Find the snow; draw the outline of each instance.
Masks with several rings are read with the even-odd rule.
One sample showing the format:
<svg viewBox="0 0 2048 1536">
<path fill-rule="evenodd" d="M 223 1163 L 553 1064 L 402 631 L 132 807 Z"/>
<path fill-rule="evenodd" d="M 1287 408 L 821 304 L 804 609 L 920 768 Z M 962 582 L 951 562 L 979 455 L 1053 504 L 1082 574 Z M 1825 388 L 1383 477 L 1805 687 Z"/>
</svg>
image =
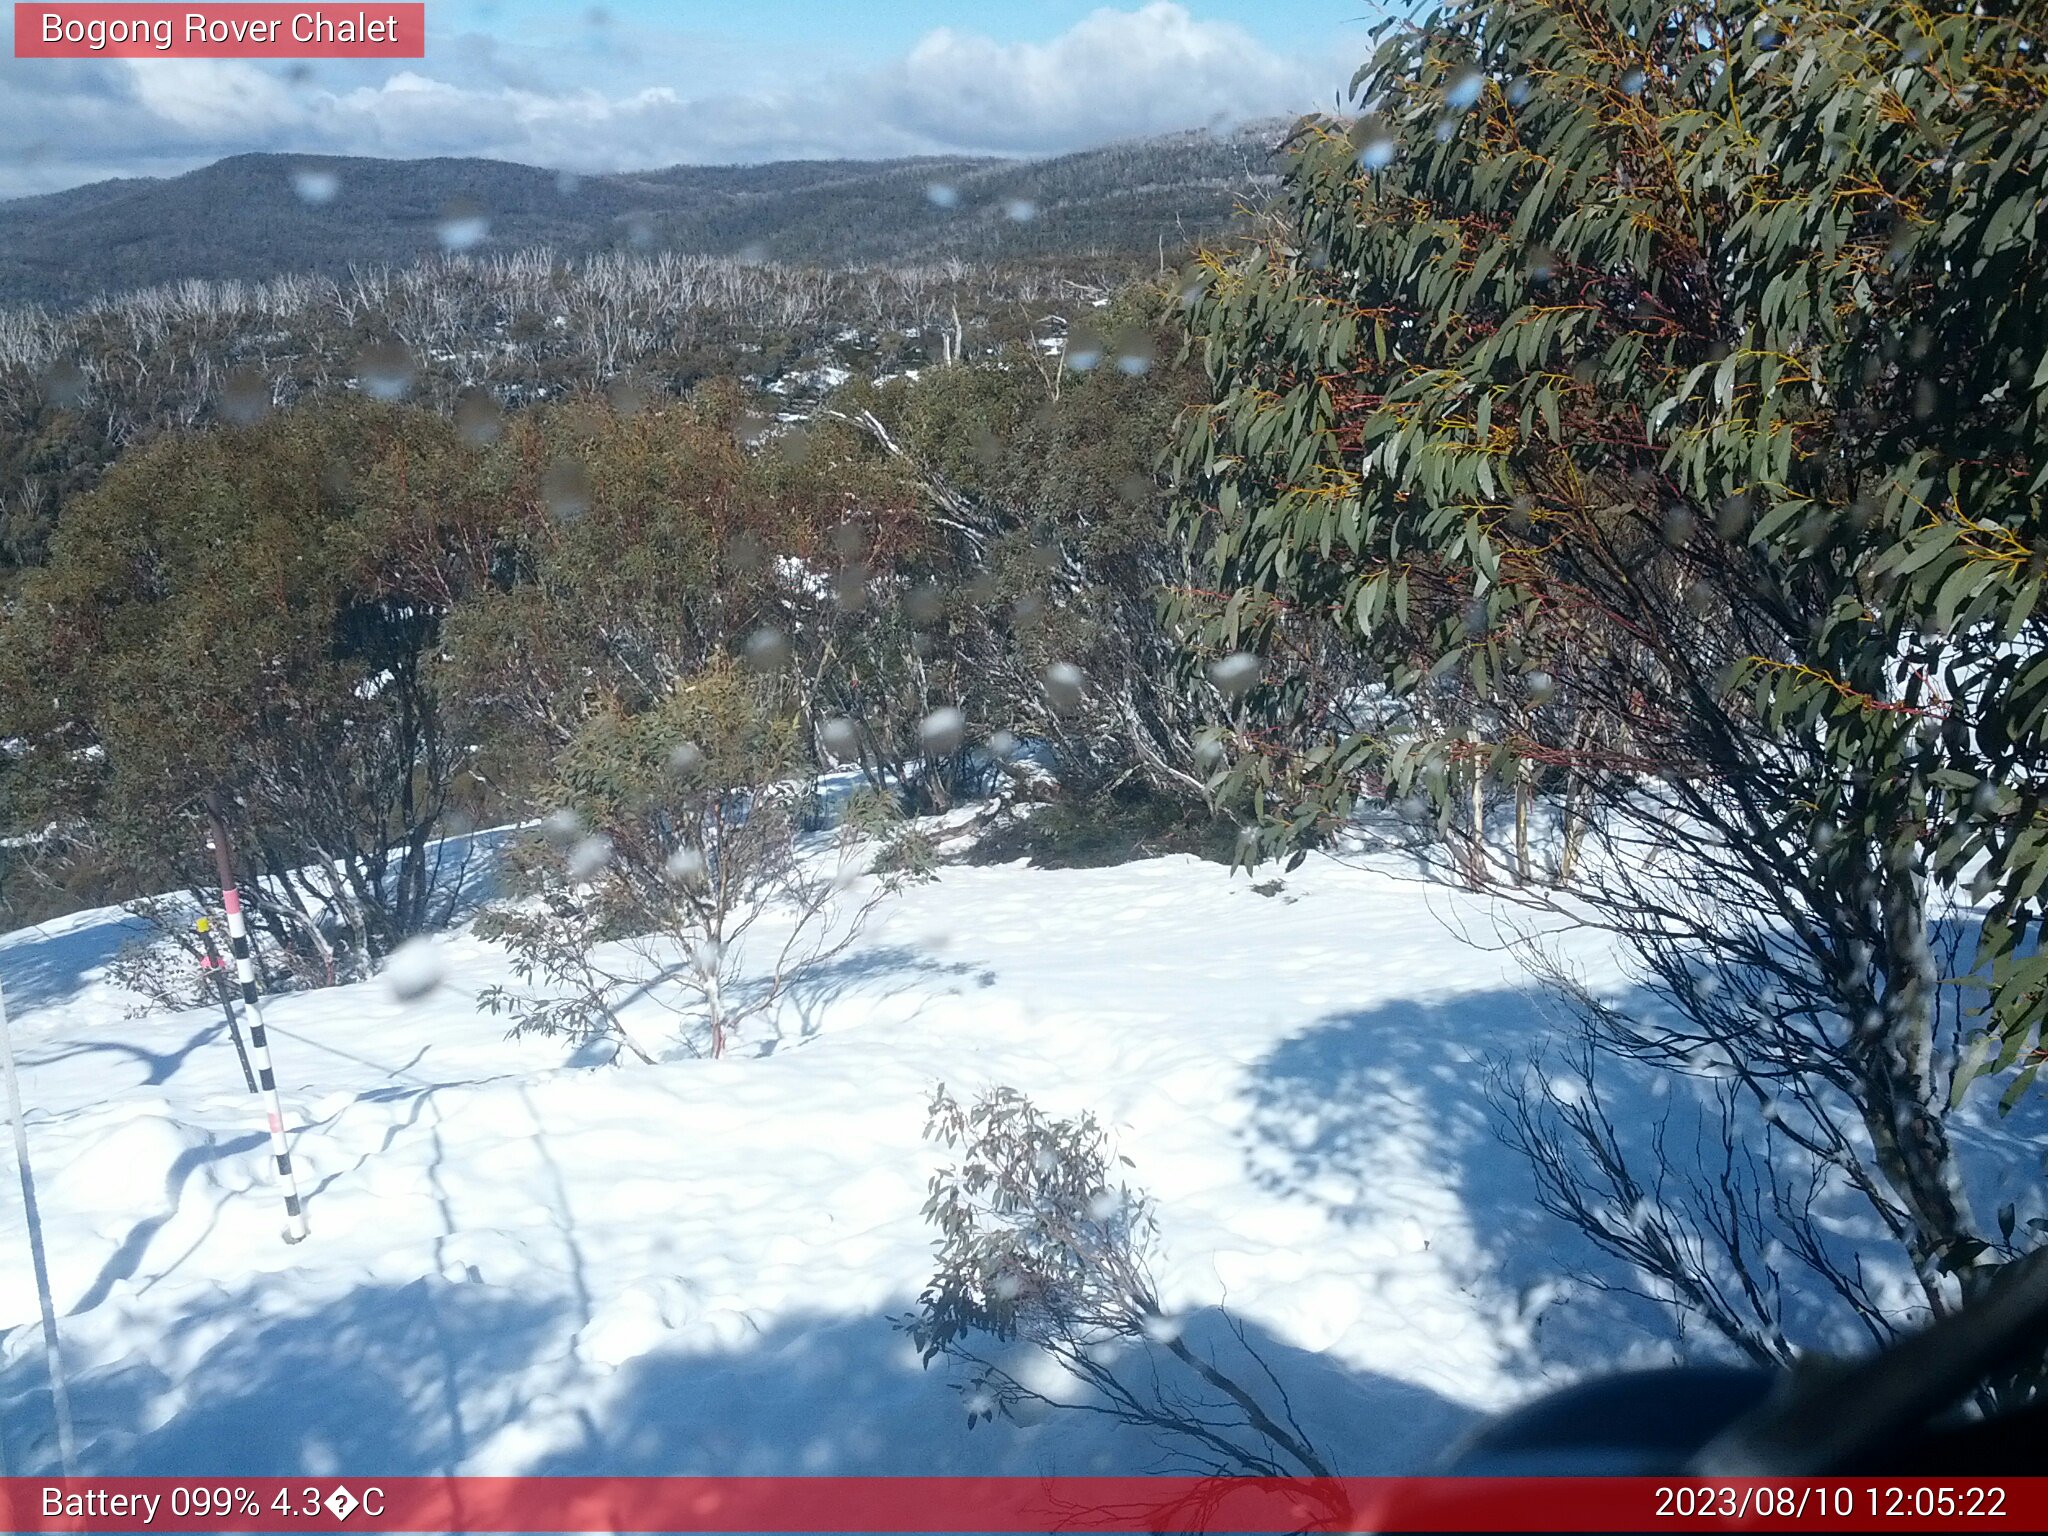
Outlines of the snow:
<svg viewBox="0 0 2048 1536">
<path fill-rule="evenodd" d="M 1195 1343 L 1232 1348 L 1219 1307 L 1238 1320 L 1347 1473 L 1425 1468 L 1474 1418 L 1587 1369 L 1669 1356 L 1669 1325 L 1640 1303 L 1571 1287 L 1565 1270 L 1592 1261 L 1535 1209 L 1527 1175 L 1493 1137 L 1481 1091 L 1482 1064 L 1537 1035 L 1542 1018 L 1512 960 L 1454 937 L 1489 921 L 1486 901 L 1378 868 L 1316 858 L 1275 887 L 1177 856 L 1080 871 L 955 867 L 886 901 L 854 950 L 794 987 L 775 1020 L 731 1057 L 617 1067 L 558 1042 L 510 1039 L 473 999 L 508 973 L 501 953 L 463 929 L 409 948 L 395 978 L 272 999 L 265 1008 L 312 1238 L 287 1247 L 258 1103 L 246 1094 L 217 1010 L 139 1017 L 104 967 L 134 922 L 109 909 L 0 937 L 82 1462 L 90 1473 L 1072 1473 L 1155 1470 L 1158 1447 L 1087 1413 L 972 1432 L 943 1367 L 924 1371 L 897 1328 L 931 1269 L 931 1236 L 919 1213 L 942 1152 L 921 1138 L 931 1089 L 1013 1085 L 1055 1112 L 1095 1111 L 1159 1207 L 1161 1300 Z M 0 1387 L 8 1468 L 48 1467 L 55 1453 L 19 1202 L 0 1205 Z M 1572 952 L 1594 982 L 1616 981 L 1613 958 L 1589 939 Z"/>
<path fill-rule="evenodd" d="M 768 392 L 780 395 L 801 392 L 829 393 L 854 377 L 851 370 L 838 364 L 824 363 L 805 369 L 794 370 L 775 379 L 765 386 Z"/>
</svg>

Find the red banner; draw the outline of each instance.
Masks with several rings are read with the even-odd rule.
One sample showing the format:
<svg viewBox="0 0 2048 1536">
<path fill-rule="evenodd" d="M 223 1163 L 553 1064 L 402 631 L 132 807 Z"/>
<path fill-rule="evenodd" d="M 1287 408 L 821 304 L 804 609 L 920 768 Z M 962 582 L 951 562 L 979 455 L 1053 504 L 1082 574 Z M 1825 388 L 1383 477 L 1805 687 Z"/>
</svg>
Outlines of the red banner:
<svg viewBox="0 0 2048 1536">
<path fill-rule="evenodd" d="M 1147 1532 L 1151 1531 L 1612 1532 L 1699 1529 L 1757 1531 L 2048 1530 L 2048 1478 L 1865 1479 L 1453 1478 L 1278 1480 L 1244 1478 L 391 1478 L 0 1479 L 0 1528 L 16 1532 L 582 1532 Z"/>
<path fill-rule="evenodd" d="M 425 3 L 339 3 L 285 4 L 263 3 L 15 3 L 14 51 L 16 58 L 423 58 L 425 51 Z"/>
</svg>

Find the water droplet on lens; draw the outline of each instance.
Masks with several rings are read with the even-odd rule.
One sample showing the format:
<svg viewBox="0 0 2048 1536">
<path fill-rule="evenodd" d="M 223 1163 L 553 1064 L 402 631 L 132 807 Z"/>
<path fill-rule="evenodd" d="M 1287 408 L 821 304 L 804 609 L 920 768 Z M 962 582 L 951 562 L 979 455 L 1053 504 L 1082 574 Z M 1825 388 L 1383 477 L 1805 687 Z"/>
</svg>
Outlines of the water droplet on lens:
<svg viewBox="0 0 2048 1536">
<path fill-rule="evenodd" d="M 441 986 L 445 978 L 439 948 L 425 937 L 415 937 L 402 944 L 386 959 L 382 973 L 383 981 L 395 999 L 403 1003 L 412 1003 L 428 997 Z"/>
<path fill-rule="evenodd" d="M 1619 82 L 1620 88 L 1626 93 L 1632 95 L 1640 94 L 1645 88 L 1647 83 L 1646 72 L 1640 67 L 1632 67 L 1621 76 Z"/>
<path fill-rule="evenodd" d="M 1354 140 L 1358 165 L 1368 170 L 1382 169 L 1392 163 L 1398 151 L 1398 143 L 1392 131 L 1382 122 L 1375 118 L 1365 118 L 1354 128 Z"/>
<path fill-rule="evenodd" d="M 613 842 L 607 835 L 597 834 L 579 841 L 572 846 L 564 864 L 571 880 L 582 881 L 592 879 L 609 867 L 613 854 Z"/>
<path fill-rule="evenodd" d="M 410 393 L 415 377 L 415 368 L 411 355 L 398 342 L 376 342 L 366 347 L 358 354 L 355 365 L 357 381 L 364 392 L 373 398 L 387 402 L 400 400 Z"/>
<path fill-rule="evenodd" d="M 1038 213 L 1037 205 L 1029 199 L 1017 198 L 1009 201 L 1005 207 L 1006 217 L 1015 222 L 1028 222 L 1034 219 Z"/>
<path fill-rule="evenodd" d="M 594 492 L 589 472 L 581 462 L 571 459 L 560 459 L 550 466 L 542 481 L 542 495 L 551 513 L 563 521 L 573 521 L 583 516 L 590 508 Z"/>
<path fill-rule="evenodd" d="M 464 391 L 458 398 L 455 409 L 455 421 L 459 432 L 472 446 L 485 447 L 496 441 L 502 432 L 503 418 L 496 401 L 488 391 L 474 387 Z"/>
<path fill-rule="evenodd" d="M 965 737 L 965 716 L 958 707 L 946 706 L 932 712 L 920 722 L 920 737 L 927 751 L 937 755 L 947 755 L 958 749 Z"/>
<path fill-rule="evenodd" d="M 1142 1325 L 1145 1336 L 1154 1343 L 1169 1344 L 1179 1339 L 1184 1330 L 1184 1321 L 1159 1313 L 1151 1313 L 1146 1316 Z"/>
<path fill-rule="evenodd" d="M 38 381 L 40 391 L 49 405 L 60 409 L 73 409 L 84 403 L 88 388 L 87 376 L 81 366 L 73 359 L 59 359 L 51 364 L 43 373 Z"/>
<path fill-rule="evenodd" d="M 663 869 L 664 876 L 672 883 L 683 886 L 693 886 L 702 882 L 706 875 L 708 866 L 703 854 L 695 848 L 680 847 L 671 854 L 664 864 Z"/>
<path fill-rule="evenodd" d="M 1226 701 L 1235 702 L 1249 693 L 1259 680 L 1263 665 L 1257 656 L 1247 652 L 1238 652 L 1217 661 L 1208 669 L 1210 679 L 1213 685 Z"/>
<path fill-rule="evenodd" d="M 1088 326 L 1077 327 L 1069 334 L 1064 351 L 1066 366 L 1075 371 L 1090 371 L 1101 363 L 1104 353 L 1104 342 Z"/>
<path fill-rule="evenodd" d="M 833 549 L 842 561 L 851 562 L 862 560 L 868 554 L 869 536 L 866 529 L 860 522 L 850 520 L 839 523 L 833 528 L 830 538 Z"/>
<path fill-rule="evenodd" d="M 269 412 L 272 402 L 272 392 L 270 380 L 253 368 L 241 367 L 231 371 L 223 383 L 222 410 L 228 420 L 238 426 L 250 426 L 261 420 Z"/>
<path fill-rule="evenodd" d="M 926 197 L 933 206 L 942 209 L 951 209 L 957 206 L 960 200 L 958 191 L 950 185 L 940 183 L 932 183 L 926 187 Z"/>
<path fill-rule="evenodd" d="M 840 611 L 851 614 L 863 611 L 867 605 L 869 572 L 865 565 L 854 563 L 842 567 L 835 573 L 833 581 L 834 602 Z"/>
<path fill-rule="evenodd" d="M 791 657 L 792 647 L 788 636 L 779 627 L 763 626 L 752 634 L 746 642 L 745 653 L 748 665 L 760 672 L 772 672 L 784 666 Z"/>
<path fill-rule="evenodd" d="M 694 742 L 684 741 L 678 743 L 671 748 L 668 755 L 668 763 L 670 771 L 680 777 L 687 777 L 695 774 L 704 764 L 704 753 Z"/>
<path fill-rule="evenodd" d="M 1079 708 L 1083 700 L 1085 688 L 1085 675 L 1080 667 L 1068 662 L 1056 662 L 1046 669 L 1045 684 L 1049 700 L 1055 710 L 1064 714 Z"/>
<path fill-rule="evenodd" d="M 607 401 L 617 414 L 624 417 L 633 417 L 642 412 L 649 403 L 650 391 L 645 381 L 636 375 L 628 374 L 615 379 L 606 388 Z"/>
<path fill-rule="evenodd" d="M 1155 349 L 1151 336 L 1133 331 L 1119 338 L 1117 346 L 1117 366 L 1120 372 L 1132 376 L 1142 375 L 1149 371 L 1154 361 Z"/>
<path fill-rule="evenodd" d="M 1444 96 L 1446 106 L 1455 111 L 1465 111 L 1477 102 L 1484 88 L 1485 76 L 1478 68 L 1466 64 L 1452 73 L 1446 86 Z"/>
<path fill-rule="evenodd" d="M 944 601 L 944 591 L 937 583 L 925 583 L 913 588 L 904 598 L 904 608 L 912 623 L 920 626 L 929 625 L 938 619 L 943 609 Z"/>
<path fill-rule="evenodd" d="M 291 182 L 294 192 L 305 205 L 317 207 L 331 203 L 338 195 L 341 184 L 339 176 L 331 170 L 315 167 L 299 167 L 291 173 Z"/>
<path fill-rule="evenodd" d="M 443 209 L 437 224 L 437 236 L 443 249 L 452 253 L 470 250 L 484 241 L 489 234 L 489 220 L 482 205 L 470 199 L 455 199 Z"/>
<path fill-rule="evenodd" d="M 824 721 L 819 730 L 821 744 L 835 757 L 842 760 L 849 760 L 858 756 L 859 736 L 857 728 L 852 720 L 845 717 L 835 717 Z"/>
</svg>

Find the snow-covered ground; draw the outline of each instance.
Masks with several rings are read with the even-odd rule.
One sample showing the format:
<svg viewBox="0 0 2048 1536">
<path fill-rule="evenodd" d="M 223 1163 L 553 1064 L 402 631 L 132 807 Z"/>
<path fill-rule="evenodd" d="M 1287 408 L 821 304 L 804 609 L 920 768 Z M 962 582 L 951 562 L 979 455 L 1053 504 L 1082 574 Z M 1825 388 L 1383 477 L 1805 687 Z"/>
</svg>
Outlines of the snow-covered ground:
<svg viewBox="0 0 2048 1536">
<path fill-rule="evenodd" d="M 1668 1324 L 1641 1305 L 1555 1283 L 1589 1256 L 1534 1207 L 1528 1174 L 1494 1139 L 1482 1090 L 1483 1059 L 1516 1053 L 1547 1025 L 1510 958 L 1461 943 L 1446 925 L 1486 928 L 1483 899 L 1319 858 L 1272 888 L 1185 857 L 1082 871 L 958 867 L 887 902 L 854 951 L 794 990 L 771 1037 L 728 1059 L 612 1067 L 545 1040 L 510 1041 L 473 998 L 505 974 L 501 954 L 463 931 L 435 940 L 445 984 L 409 1003 L 380 981 L 271 1002 L 273 1046 L 313 1236 L 287 1247 L 258 1104 L 246 1094 L 217 1009 L 140 1018 L 102 970 L 125 932 L 119 912 L 90 912 L 0 938 L 51 1266 L 85 1469 L 102 1473 L 923 1472 L 1150 1470 L 1158 1448 L 1089 1414 L 968 1430 L 958 1397 L 894 1328 L 930 1272 L 931 1236 L 919 1213 L 942 1152 L 921 1138 L 931 1088 L 1011 1084 L 1060 1112 L 1095 1110 L 1160 1208 L 1162 1297 L 1197 1337 L 1222 1338 L 1220 1306 L 1240 1320 L 1345 1472 L 1422 1467 L 1477 1416 L 1583 1370 L 1668 1355 Z M 10 1472 L 55 1459 L 19 1199 L 0 1201 L 0 1402 Z M 1588 939 L 1573 954 L 1597 984 L 1619 984 L 1613 958 Z"/>
</svg>

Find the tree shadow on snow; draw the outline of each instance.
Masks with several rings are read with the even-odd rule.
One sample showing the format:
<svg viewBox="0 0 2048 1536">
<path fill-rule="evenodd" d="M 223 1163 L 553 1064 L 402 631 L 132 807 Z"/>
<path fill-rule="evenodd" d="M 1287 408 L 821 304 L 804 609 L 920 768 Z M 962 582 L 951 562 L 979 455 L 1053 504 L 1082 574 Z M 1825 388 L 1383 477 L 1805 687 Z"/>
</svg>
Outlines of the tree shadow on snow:
<svg viewBox="0 0 2048 1536">
<path fill-rule="evenodd" d="M 359 1470 L 393 1475 L 441 1473 L 458 1464 L 478 1437 L 495 1430 L 520 1410 L 519 1374 L 547 1343 L 558 1308 L 499 1288 L 427 1278 L 402 1285 L 365 1285 L 312 1312 L 281 1313 L 260 1285 L 170 1318 L 136 1359 L 102 1370 L 73 1369 L 68 1384 L 83 1470 L 97 1475 L 326 1475 Z M 0 1381 L 9 1469 L 48 1468 L 54 1460 L 43 1351 L 27 1327 L 9 1340 Z M 192 1362 L 174 1379 L 150 1361 L 175 1356 Z"/>
<path fill-rule="evenodd" d="M 423 1476 L 462 1470 L 494 1473 L 674 1475 L 1130 1474 L 1182 1470 L 1153 1437 L 1081 1411 L 1056 1410 L 1031 1427 L 999 1422 L 971 1431 L 943 1366 L 926 1372 L 888 1315 L 786 1317 L 759 1330 L 731 1312 L 678 1320 L 676 1332 L 646 1320 L 645 1346 L 614 1369 L 592 1356 L 572 1297 L 536 1297 L 480 1282 L 431 1277 L 401 1285 L 363 1285 L 310 1312 L 282 1313 L 259 1286 L 172 1319 L 145 1354 L 192 1362 L 176 1381 L 140 1359 L 98 1370 L 74 1370 L 69 1389 L 88 1475 L 275 1476 Z M 1469 1424 L 1469 1412 L 1430 1392 L 1293 1349 L 1253 1329 L 1245 1336 L 1285 1385 L 1300 1420 L 1345 1473 L 1368 1474 L 1428 1465 Z M 7 1337 L 0 1387 L 8 1471 L 50 1470 L 55 1459 L 40 1339 Z M 1193 1318 L 1187 1337 L 1228 1357 L 1238 1346 L 1219 1313 Z"/>
<path fill-rule="evenodd" d="M 1670 1310 L 1603 1286 L 1639 1287 L 1641 1277 L 1538 1204 L 1536 1179 L 1521 1153 L 1502 1141 L 1501 1113 L 1488 1096 L 1488 1066 L 1497 1062 L 1510 1074 L 1563 1071 L 1566 1094 L 1578 1083 L 1561 1051 L 1578 1037 L 1567 1008 L 1533 992 L 1503 989 L 1431 1000 L 1402 1000 L 1325 1017 L 1278 1045 L 1250 1069 L 1246 1159 L 1254 1180 L 1273 1195 L 1317 1206 L 1337 1224 L 1386 1228 L 1413 1217 L 1426 1236 L 1447 1216 L 1470 1244 L 1457 1279 L 1515 1342 L 1518 1368 L 1536 1379 L 1623 1364 L 1625 1355 L 1729 1359 L 1731 1350 L 1716 1334 L 1695 1327 L 1681 1335 Z M 1602 1057 L 1598 1064 L 1600 1097 L 1642 1177 L 1669 1174 L 1674 1192 L 1695 1171 L 1712 1176 L 1720 1153 L 1716 1083 Z M 2023 1218 L 2038 1201 L 2038 1144 L 2048 1110 L 2033 1102 L 2011 1117 L 1998 1114 L 1996 1081 L 1980 1085 L 1948 1123 L 1970 1191 L 1984 1211 L 2013 1200 Z M 1791 1337 L 1861 1344 L 1860 1332 L 1834 1295 L 1796 1264 L 1786 1264 L 1783 1304 Z M 1844 1262 L 1896 1267 L 1899 1259 L 1855 1196 L 1844 1195 L 1815 1219 Z M 1978 939 L 1976 920 L 1950 917 L 1935 924 L 1935 948 L 1945 969 L 1964 969 Z M 1621 1010 L 1647 1022 L 1669 1014 L 1670 999 L 1640 987 L 1615 1000 Z M 1758 1143 L 1764 1131 L 1746 1105 L 1737 1131 Z M 1779 1142 L 1772 1151 L 1790 1170 L 1798 1154 Z M 1449 1184 L 1457 1209 L 1443 1212 L 1441 1190 Z"/>
<path fill-rule="evenodd" d="M 968 963 L 939 961 L 903 944 L 856 948 L 826 961 L 800 967 L 785 983 L 777 1002 L 744 1024 L 739 1053 L 766 1056 L 788 1046 L 806 1043 L 824 1033 L 834 1012 L 857 1000 L 872 1007 L 916 989 L 929 993 L 930 984 L 952 978 L 979 986 L 993 985 L 994 973 Z M 738 1008 L 754 1006 L 771 985 L 764 977 L 744 977 L 732 991 Z M 928 994 L 917 1011 L 930 1003 Z"/>
<path fill-rule="evenodd" d="M 10 1014 L 18 1020 L 29 1011 L 62 1004 L 82 993 L 117 955 L 124 941 L 146 937 L 149 926 L 141 920 L 114 912 L 77 914 L 8 934 L 0 945 L 0 986 L 4 986 Z"/>
<path fill-rule="evenodd" d="M 1130 1475 L 1193 1470 L 1169 1441 L 1081 1408 L 1045 1409 L 1028 1424 L 1001 1419 L 970 1430 L 956 1376 L 942 1363 L 924 1371 L 909 1341 L 886 1316 L 796 1321 L 748 1337 L 745 1348 L 716 1352 L 653 1351 L 625 1365 L 588 1434 L 562 1446 L 530 1469 L 547 1475 Z M 1430 1463 L 1472 1422 L 1470 1411 L 1428 1390 L 1289 1346 L 1250 1323 L 1210 1309 L 1186 1319 L 1181 1338 L 1271 1402 L 1270 1390 L 1247 1347 L 1277 1376 L 1308 1434 L 1350 1476 L 1405 1470 Z M 1169 1376 L 1180 1368 L 1161 1350 L 1124 1357 L 1134 1380 L 1154 1370 Z"/>
<path fill-rule="evenodd" d="M 854 950 L 828 963 L 805 969 L 787 985 L 781 1003 L 794 1016 L 795 1030 L 785 1030 L 777 1019 L 776 1045 L 790 1040 L 807 1041 L 821 1033 L 832 1010 L 857 997 L 872 1002 L 903 994 L 919 984 L 952 978 L 985 987 L 994 983 L 994 973 L 965 962 L 935 960 L 910 946 L 886 945 Z"/>
<path fill-rule="evenodd" d="M 1334 1223 L 1399 1231 L 1411 1219 L 1425 1242 L 1470 1245 L 1465 1257 L 1452 1259 L 1460 1284 L 1517 1344 L 1518 1368 L 1536 1379 L 1617 1365 L 1617 1351 L 1645 1349 L 1673 1337 L 1671 1318 L 1647 1301 L 1575 1282 L 1575 1276 L 1632 1284 L 1628 1271 L 1538 1204 L 1535 1177 L 1520 1154 L 1501 1140 L 1498 1113 L 1486 1093 L 1489 1060 L 1521 1071 L 1530 1047 L 1566 1040 L 1535 998 L 1519 991 L 1501 990 L 1430 1001 L 1402 1000 L 1326 1017 L 1276 1047 L 1250 1070 L 1246 1159 L 1254 1181 L 1273 1195 L 1318 1206 Z M 1673 1104 L 1653 1092 L 1650 1078 L 1616 1071 L 1602 1075 L 1601 1089 L 1619 1125 L 1648 1131 Z M 1449 1184 L 1457 1208 L 1442 1209 L 1444 1185 Z"/>
</svg>

